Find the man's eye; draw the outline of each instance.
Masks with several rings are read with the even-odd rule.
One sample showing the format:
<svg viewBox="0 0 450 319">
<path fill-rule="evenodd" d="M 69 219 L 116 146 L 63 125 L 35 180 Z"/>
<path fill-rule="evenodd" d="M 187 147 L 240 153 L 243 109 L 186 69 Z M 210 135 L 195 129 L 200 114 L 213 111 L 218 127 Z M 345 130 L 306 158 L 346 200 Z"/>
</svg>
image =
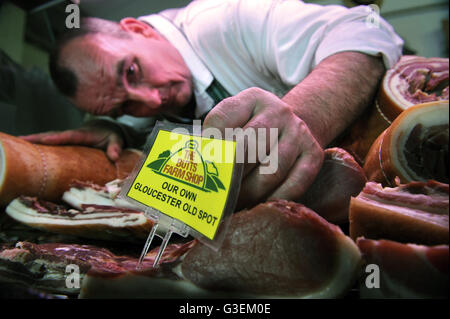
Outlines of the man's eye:
<svg viewBox="0 0 450 319">
<path fill-rule="evenodd" d="M 138 66 L 136 63 L 132 63 L 128 68 L 126 71 L 126 77 L 129 84 L 137 84 L 138 80 Z"/>
</svg>

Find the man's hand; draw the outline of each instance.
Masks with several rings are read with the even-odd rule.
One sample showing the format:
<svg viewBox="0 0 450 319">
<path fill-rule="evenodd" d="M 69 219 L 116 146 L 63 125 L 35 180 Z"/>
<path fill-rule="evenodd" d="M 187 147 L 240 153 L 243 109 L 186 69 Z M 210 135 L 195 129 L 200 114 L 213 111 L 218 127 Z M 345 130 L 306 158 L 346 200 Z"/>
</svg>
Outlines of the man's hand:
<svg viewBox="0 0 450 319">
<path fill-rule="evenodd" d="M 81 145 L 99 148 L 106 150 L 107 155 L 110 160 L 114 161 L 118 159 L 121 153 L 124 143 L 120 133 L 113 125 L 102 121 L 93 121 L 85 124 L 83 127 L 76 129 L 57 132 L 50 132 L 21 136 L 21 138 L 33 143 L 52 145 L 61 145 L 65 144 L 74 145 Z"/>
<path fill-rule="evenodd" d="M 323 159 L 323 150 L 312 134 L 307 125 L 295 114 L 290 106 L 271 93 L 257 88 L 252 88 L 241 92 L 237 95 L 224 100 L 211 110 L 204 122 L 203 128 L 214 127 L 219 129 L 224 136 L 226 128 L 240 128 L 244 129 L 253 128 L 258 133 L 258 128 L 266 128 L 266 149 L 268 149 L 270 135 L 269 132 L 270 128 L 278 128 L 278 146 L 270 152 L 278 151 L 278 161 L 276 171 L 272 174 L 261 174 L 260 170 L 262 158 L 257 158 L 258 163 L 245 163 L 244 178 L 242 182 L 239 203 L 239 208 L 249 206 L 270 198 L 281 198 L 293 200 L 298 199 L 313 181 L 321 167 Z M 257 150 L 247 150 L 247 154 L 255 151 L 259 154 Z"/>
<path fill-rule="evenodd" d="M 240 205 L 252 205 L 268 198 L 280 198 L 296 200 L 302 195 L 313 181 L 321 167 L 323 159 L 323 148 L 345 130 L 372 101 L 376 93 L 378 85 L 385 71 L 381 58 L 354 52 L 341 52 L 324 59 L 306 78 L 295 86 L 281 99 L 268 92 L 258 89 L 248 89 L 233 97 L 224 100 L 211 110 L 204 122 L 204 128 L 211 127 L 219 128 L 224 133 L 225 128 L 278 128 L 278 170 L 272 175 L 263 175 L 250 163 L 246 163 L 240 197 Z"/>
</svg>

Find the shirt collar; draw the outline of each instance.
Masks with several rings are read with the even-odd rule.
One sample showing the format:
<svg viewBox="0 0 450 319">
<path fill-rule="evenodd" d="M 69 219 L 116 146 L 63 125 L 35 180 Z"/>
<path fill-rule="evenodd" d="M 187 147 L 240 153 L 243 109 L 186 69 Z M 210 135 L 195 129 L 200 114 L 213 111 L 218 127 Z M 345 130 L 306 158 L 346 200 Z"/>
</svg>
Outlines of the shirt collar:
<svg viewBox="0 0 450 319">
<path fill-rule="evenodd" d="M 153 27 L 160 33 L 179 51 L 191 73 L 193 81 L 194 91 L 197 104 L 195 111 L 197 118 L 212 108 L 214 103 L 212 99 L 207 95 L 206 90 L 211 84 L 213 81 L 213 76 L 190 45 L 185 36 L 169 18 L 164 16 L 164 10 L 162 13 L 139 17 L 138 19 L 147 23 Z"/>
</svg>

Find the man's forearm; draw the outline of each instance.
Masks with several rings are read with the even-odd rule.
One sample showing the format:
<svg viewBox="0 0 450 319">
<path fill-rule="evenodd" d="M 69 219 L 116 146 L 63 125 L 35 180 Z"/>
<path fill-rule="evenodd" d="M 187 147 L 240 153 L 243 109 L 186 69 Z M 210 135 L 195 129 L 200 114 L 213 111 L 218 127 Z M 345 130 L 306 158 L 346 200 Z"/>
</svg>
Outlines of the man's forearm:
<svg viewBox="0 0 450 319">
<path fill-rule="evenodd" d="M 328 144 L 342 132 L 372 101 L 385 70 L 384 66 L 380 58 L 370 56 L 356 52 L 342 52 L 329 57 L 322 61 L 307 77 L 284 96 L 282 100 L 292 106 L 295 114 L 305 122 L 319 143 L 324 147 Z"/>
</svg>

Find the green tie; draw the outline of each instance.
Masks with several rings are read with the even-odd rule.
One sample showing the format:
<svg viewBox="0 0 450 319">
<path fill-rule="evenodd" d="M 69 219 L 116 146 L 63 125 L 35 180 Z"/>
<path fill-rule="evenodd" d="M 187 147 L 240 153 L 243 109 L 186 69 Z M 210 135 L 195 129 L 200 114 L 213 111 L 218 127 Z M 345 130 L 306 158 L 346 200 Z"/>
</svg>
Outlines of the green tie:
<svg viewBox="0 0 450 319">
<path fill-rule="evenodd" d="M 224 99 L 231 96 L 229 92 L 215 79 L 214 79 L 210 86 L 205 90 L 214 101 L 214 106 L 216 105 Z"/>
</svg>

